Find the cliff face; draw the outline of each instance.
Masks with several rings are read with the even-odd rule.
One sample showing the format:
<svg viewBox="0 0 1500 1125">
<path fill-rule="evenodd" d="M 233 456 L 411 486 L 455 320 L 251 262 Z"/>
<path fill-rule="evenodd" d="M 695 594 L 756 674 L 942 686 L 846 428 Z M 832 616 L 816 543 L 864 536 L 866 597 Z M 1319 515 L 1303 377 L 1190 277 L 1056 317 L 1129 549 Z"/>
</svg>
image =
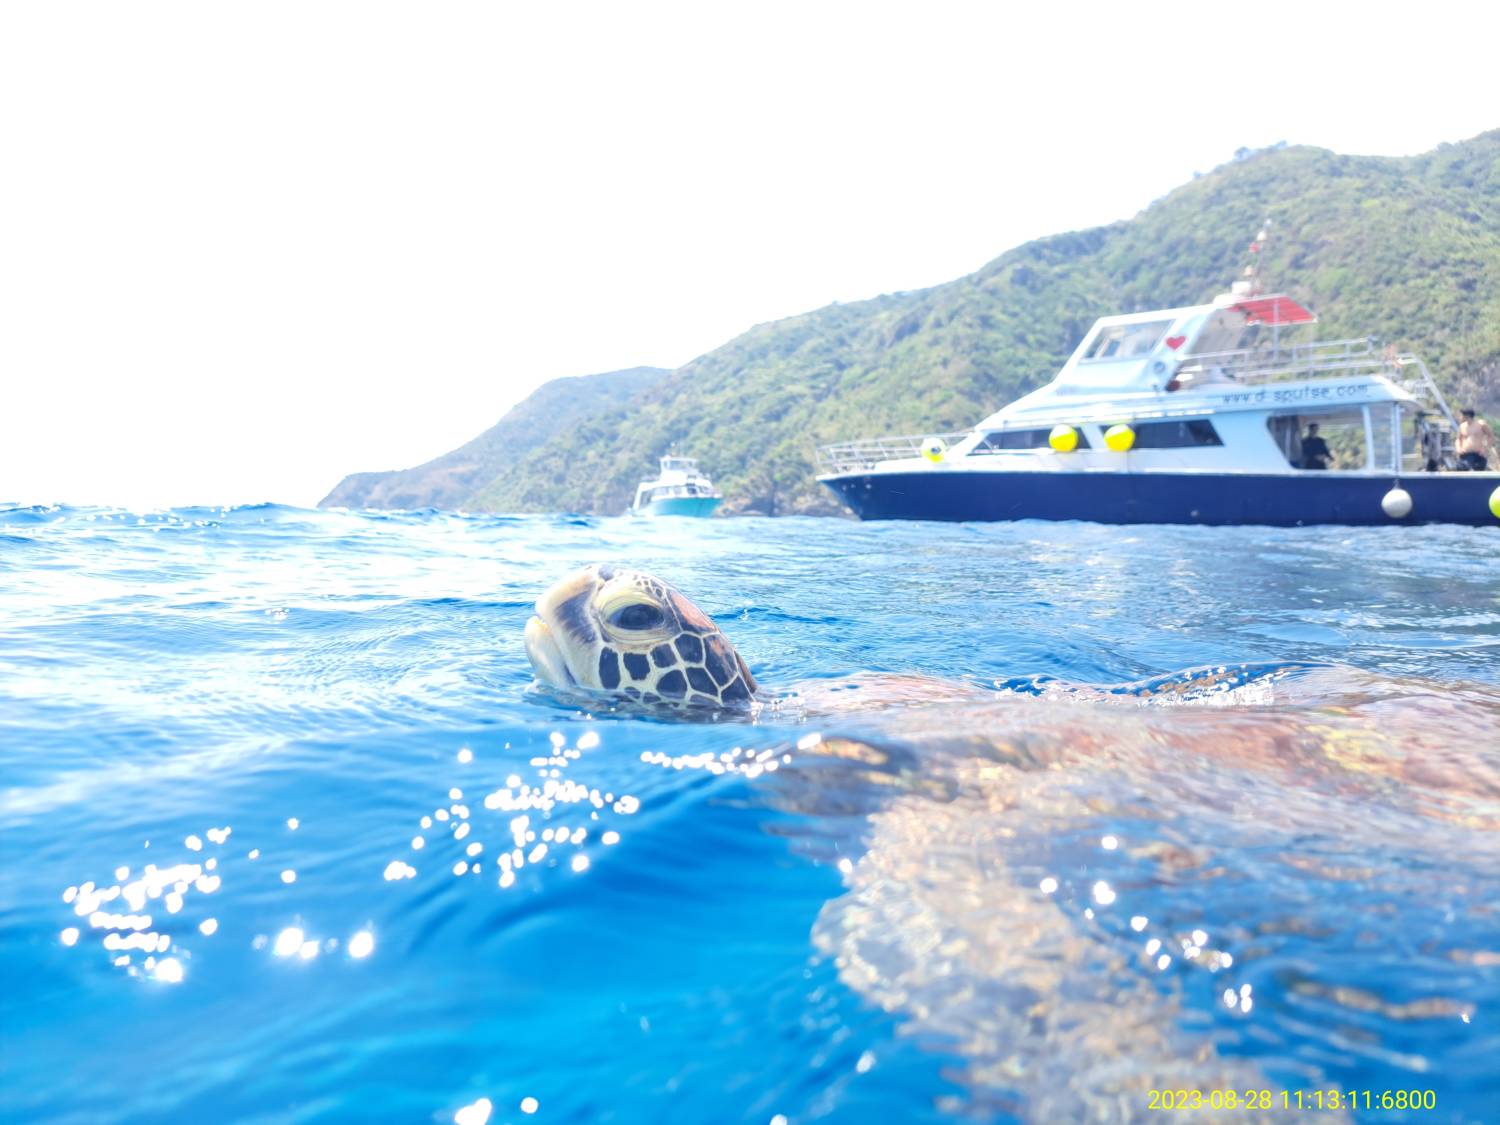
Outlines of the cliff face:
<svg viewBox="0 0 1500 1125">
<path fill-rule="evenodd" d="M 1266 219 L 1273 228 L 1262 266 L 1269 282 L 1320 313 L 1319 334 L 1330 337 L 1372 334 L 1423 355 L 1456 403 L 1500 410 L 1500 134 L 1499 130 L 1413 158 L 1352 157 L 1303 146 L 1251 153 L 1185 185 L 1125 223 L 1038 240 L 1010 251 L 973 274 L 936 288 L 830 307 L 755 328 L 687 365 L 610 402 L 598 396 L 568 424 L 511 444 L 507 456 L 464 468 L 463 484 L 471 510 L 621 512 L 661 451 L 674 447 L 697 458 L 727 493 L 724 511 L 833 512 L 837 501 L 814 481 L 813 447 L 821 442 L 894 432 L 921 433 L 962 430 L 1005 402 L 1049 380 L 1096 317 L 1112 313 L 1199 303 L 1224 290 L 1244 266 L 1246 245 Z M 384 498 L 417 497 L 391 486 Z M 430 464 L 435 471 L 464 449 Z"/>
<path fill-rule="evenodd" d="M 500 474 L 511 460 L 565 433 L 589 415 L 616 407 L 669 374 L 660 368 L 638 367 L 620 371 L 552 380 L 510 410 L 499 422 L 463 446 L 413 469 L 349 474 L 319 503 L 319 507 L 406 509 L 426 507 L 475 510 L 474 496 Z"/>
</svg>

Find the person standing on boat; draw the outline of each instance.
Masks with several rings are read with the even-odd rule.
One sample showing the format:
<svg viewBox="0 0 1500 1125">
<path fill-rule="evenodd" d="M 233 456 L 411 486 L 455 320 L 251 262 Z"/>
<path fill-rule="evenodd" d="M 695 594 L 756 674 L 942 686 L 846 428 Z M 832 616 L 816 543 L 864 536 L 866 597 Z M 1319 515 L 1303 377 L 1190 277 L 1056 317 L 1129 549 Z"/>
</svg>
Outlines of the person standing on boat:
<svg viewBox="0 0 1500 1125">
<path fill-rule="evenodd" d="M 1442 469 L 1443 454 L 1442 445 L 1442 434 L 1436 425 L 1429 421 L 1426 412 L 1420 412 L 1417 417 L 1417 429 L 1420 451 L 1424 461 L 1424 472 L 1436 472 Z"/>
<path fill-rule="evenodd" d="M 1493 429 L 1487 421 L 1477 418 L 1474 409 L 1465 409 L 1461 412 L 1462 420 L 1458 428 L 1456 448 L 1462 468 L 1474 471 L 1486 470 L 1490 459 L 1496 457 L 1496 439 Z"/>
<path fill-rule="evenodd" d="M 1316 422 L 1308 425 L 1307 435 L 1301 441 L 1301 468 L 1305 470 L 1327 470 L 1331 454 L 1326 441 L 1318 434 L 1319 426 Z"/>
</svg>

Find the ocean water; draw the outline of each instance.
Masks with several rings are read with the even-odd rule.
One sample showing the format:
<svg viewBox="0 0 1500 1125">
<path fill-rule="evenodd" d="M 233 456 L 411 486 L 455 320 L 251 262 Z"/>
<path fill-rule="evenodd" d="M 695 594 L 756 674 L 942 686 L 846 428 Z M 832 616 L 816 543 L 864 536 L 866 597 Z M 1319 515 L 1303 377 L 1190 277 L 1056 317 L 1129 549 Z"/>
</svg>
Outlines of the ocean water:
<svg viewBox="0 0 1500 1125">
<path fill-rule="evenodd" d="M 1161 1119 L 1156 1091 L 1257 1107 L 1196 1120 L 1500 1121 L 1500 534 L 1459 528 L 1241 529 L 867 524 L 815 519 L 685 521 L 317 512 L 267 506 L 158 512 L 29 507 L 0 512 L 0 1111 L 4 1121 L 1117 1121 Z M 821 690 L 836 710 L 707 723 L 579 712 L 533 690 L 521 636 L 533 600 L 570 568 L 606 559 L 661 574 L 717 619 L 768 691 Z M 1234 692 L 1141 694 L 1072 690 L 1236 662 L 1263 664 Z M 890 696 L 868 673 L 923 677 L 980 691 L 977 700 L 881 709 Z M 1381 1108 L 1412 1091 L 1434 1109 Z"/>
</svg>

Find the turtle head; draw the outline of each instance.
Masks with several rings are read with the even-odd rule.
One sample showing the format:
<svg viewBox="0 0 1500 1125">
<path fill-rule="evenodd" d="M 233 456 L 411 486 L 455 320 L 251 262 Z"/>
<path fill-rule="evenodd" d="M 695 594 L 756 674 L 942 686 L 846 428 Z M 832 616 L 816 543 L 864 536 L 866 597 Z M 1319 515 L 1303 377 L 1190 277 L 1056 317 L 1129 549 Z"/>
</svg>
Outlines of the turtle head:
<svg viewBox="0 0 1500 1125">
<path fill-rule="evenodd" d="M 650 575 L 603 564 L 586 567 L 561 579 L 538 600 L 525 630 L 525 647 L 539 681 L 554 688 L 608 694 L 647 704 L 689 708 L 744 708 L 758 688 L 745 663 L 712 620 L 674 588 Z"/>
</svg>

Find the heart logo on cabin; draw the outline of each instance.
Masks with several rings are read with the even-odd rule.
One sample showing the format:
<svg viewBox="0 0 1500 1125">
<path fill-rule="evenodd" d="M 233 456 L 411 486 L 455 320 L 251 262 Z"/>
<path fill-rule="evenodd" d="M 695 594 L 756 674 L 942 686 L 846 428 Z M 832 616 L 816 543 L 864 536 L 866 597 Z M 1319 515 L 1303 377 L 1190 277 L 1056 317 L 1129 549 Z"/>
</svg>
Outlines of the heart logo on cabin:
<svg viewBox="0 0 1500 1125">
<path fill-rule="evenodd" d="M 1168 348 L 1175 351 L 1186 341 L 1186 335 L 1175 335 L 1167 337 L 1164 341 Z"/>
</svg>

